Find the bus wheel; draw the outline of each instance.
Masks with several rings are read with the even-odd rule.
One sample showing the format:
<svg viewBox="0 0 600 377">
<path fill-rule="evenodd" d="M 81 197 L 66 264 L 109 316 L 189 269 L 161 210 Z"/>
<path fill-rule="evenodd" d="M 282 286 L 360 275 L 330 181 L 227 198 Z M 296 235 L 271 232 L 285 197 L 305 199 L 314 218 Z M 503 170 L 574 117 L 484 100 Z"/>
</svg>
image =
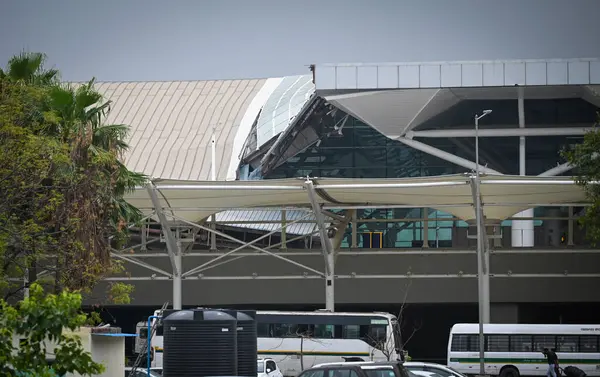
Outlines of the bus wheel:
<svg viewBox="0 0 600 377">
<path fill-rule="evenodd" d="M 520 375 L 518 369 L 512 366 L 506 366 L 502 368 L 499 374 L 499 377 L 519 377 Z"/>
</svg>

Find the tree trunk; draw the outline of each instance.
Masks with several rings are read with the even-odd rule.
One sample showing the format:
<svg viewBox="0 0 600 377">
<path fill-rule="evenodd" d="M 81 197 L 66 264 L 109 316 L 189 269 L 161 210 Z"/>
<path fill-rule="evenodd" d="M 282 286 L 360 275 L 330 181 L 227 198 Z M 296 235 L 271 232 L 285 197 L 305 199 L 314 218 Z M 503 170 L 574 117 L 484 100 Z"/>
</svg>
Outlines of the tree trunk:
<svg viewBox="0 0 600 377">
<path fill-rule="evenodd" d="M 62 268 L 63 264 L 60 256 L 57 255 L 56 258 L 55 275 L 54 288 L 54 292 L 55 294 L 59 294 L 62 290 Z"/>
<path fill-rule="evenodd" d="M 30 265 L 28 269 L 28 280 L 29 286 L 37 281 L 37 262 L 35 259 L 31 259 Z"/>
</svg>

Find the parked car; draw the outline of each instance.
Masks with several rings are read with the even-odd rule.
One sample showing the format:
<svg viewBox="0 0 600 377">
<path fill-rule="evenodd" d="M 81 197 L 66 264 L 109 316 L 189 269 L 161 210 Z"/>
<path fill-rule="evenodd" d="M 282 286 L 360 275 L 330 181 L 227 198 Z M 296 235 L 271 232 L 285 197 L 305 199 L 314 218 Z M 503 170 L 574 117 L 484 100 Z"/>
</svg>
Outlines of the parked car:
<svg viewBox="0 0 600 377">
<path fill-rule="evenodd" d="M 412 377 L 404 367 L 400 361 L 391 361 L 387 362 L 344 362 L 319 364 L 302 372 L 298 377 Z"/>
<path fill-rule="evenodd" d="M 257 377 L 284 377 L 280 370 L 277 364 L 273 359 L 269 358 L 258 358 L 257 361 Z"/>
<path fill-rule="evenodd" d="M 416 370 L 408 370 L 408 372 L 416 377 L 442 377 L 442 376 L 436 373 L 432 372 Z"/>
<path fill-rule="evenodd" d="M 406 362 L 403 364 L 406 369 L 415 374 L 424 377 L 467 377 L 462 374 L 447 366 L 439 364 L 434 363 L 418 362 Z M 435 374 L 439 376 L 432 376 L 429 374 Z"/>
</svg>

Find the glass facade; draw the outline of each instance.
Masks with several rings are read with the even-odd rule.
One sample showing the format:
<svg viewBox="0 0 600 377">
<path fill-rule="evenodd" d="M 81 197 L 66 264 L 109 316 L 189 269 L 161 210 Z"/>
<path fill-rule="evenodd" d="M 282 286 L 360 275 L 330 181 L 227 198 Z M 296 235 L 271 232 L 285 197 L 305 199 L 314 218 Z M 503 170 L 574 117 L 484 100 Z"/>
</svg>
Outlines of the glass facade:
<svg viewBox="0 0 600 377">
<path fill-rule="evenodd" d="M 302 152 L 291 158 L 268 175 L 265 179 L 298 177 L 302 176 L 352 178 L 410 177 L 431 176 L 463 172 L 467 169 L 449 163 L 443 160 L 408 147 L 397 141 L 389 139 L 374 129 L 358 120 L 351 118 L 346 122 L 341 135 L 334 136 L 324 139 L 319 143 L 314 144 Z M 443 139 L 432 139 L 433 143 L 428 143 L 439 148 L 443 146 L 452 150 L 452 144 Z M 454 151 L 460 155 L 459 150 Z"/>
<path fill-rule="evenodd" d="M 354 118 L 350 117 L 339 134 L 323 138 L 272 171 L 264 179 L 304 177 L 371 178 L 394 178 L 432 176 L 463 173 L 469 170 L 412 148 L 386 137 L 373 128 Z M 418 209 L 393 209 L 359 210 L 357 214 L 357 246 L 369 248 L 393 248 L 422 247 L 424 239 L 428 239 L 429 247 L 451 247 L 457 228 L 469 227 L 466 222 L 453 219 L 453 215 L 433 209 L 426 210 Z M 493 124 L 482 123 L 481 127 L 514 127 L 518 120 L 516 100 L 502 101 L 465 101 L 423 124 L 418 130 L 437 128 L 465 128 L 472 123 L 472 114 L 483 108 L 494 108 Z M 531 127 L 551 127 L 558 124 L 575 123 L 594 123 L 595 107 L 582 100 L 556 100 L 552 101 L 526 101 L 526 118 Z M 578 143 L 582 138 L 559 137 L 528 137 L 526 147 L 526 170 L 528 175 L 537 175 L 563 162 L 559 152 L 568 145 Z M 519 174 L 519 137 L 495 137 L 491 138 L 480 138 L 480 163 L 506 174 Z M 472 161 L 475 157 L 474 138 L 429 138 L 422 141 L 431 146 Z M 351 243 L 351 224 L 345 231 L 342 247 L 349 247 Z M 543 216 L 546 209 L 538 208 L 535 216 Z M 543 221 L 535 220 L 535 228 L 543 226 Z M 511 226 L 511 221 L 506 219 L 501 226 Z M 425 227 L 423 218 L 430 219 Z M 345 114 L 338 112 L 337 117 L 342 118 Z M 422 237 L 427 230 L 427 237 Z"/>
</svg>

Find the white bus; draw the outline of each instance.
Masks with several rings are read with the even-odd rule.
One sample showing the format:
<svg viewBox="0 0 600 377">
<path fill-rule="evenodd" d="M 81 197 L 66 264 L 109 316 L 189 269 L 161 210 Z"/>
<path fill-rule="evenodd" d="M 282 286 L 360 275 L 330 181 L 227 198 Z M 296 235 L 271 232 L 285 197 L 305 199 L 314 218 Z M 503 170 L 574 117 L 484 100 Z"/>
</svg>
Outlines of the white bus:
<svg viewBox="0 0 600 377">
<path fill-rule="evenodd" d="M 544 348 L 555 349 L 562 368 L 569 366 L 575 366 L 585 371 L 588 376 L 600 376 L 600 325 L 543 325 L 521 324 L 484 324 L 485 344 L 485 370 L 487 375 L 498 375 L 502 377 L 537 376 L 546 376 L 548 365 L 542 352 Z M 480 368 L 479 341 L 479 324 L 455 324 L 451 330 L 448 345 L 448 366 L 464 374 L 472 375 L 479 374 Z"/>
<path fill-rule="evenodd" d="M 296 376 L 303 370 L 320 363 L 337 362 L 350 358 L 350 360 L 379 361 L 395 360 L 399 358 L 402 347 L 400 332 L 396 316 L 388 313 L 350 313 L 318 311 L 307 312 L 259 311 L 256 315 L 258 336 L 257 345 L 259 357 L 268 357 L 275 360 L 284 376 Z M 153 358 L 151 366 L 162 367 L 163 335 L 162 327 L 159 323 L 155 335 L 151 341 Z"/>
</svg>

